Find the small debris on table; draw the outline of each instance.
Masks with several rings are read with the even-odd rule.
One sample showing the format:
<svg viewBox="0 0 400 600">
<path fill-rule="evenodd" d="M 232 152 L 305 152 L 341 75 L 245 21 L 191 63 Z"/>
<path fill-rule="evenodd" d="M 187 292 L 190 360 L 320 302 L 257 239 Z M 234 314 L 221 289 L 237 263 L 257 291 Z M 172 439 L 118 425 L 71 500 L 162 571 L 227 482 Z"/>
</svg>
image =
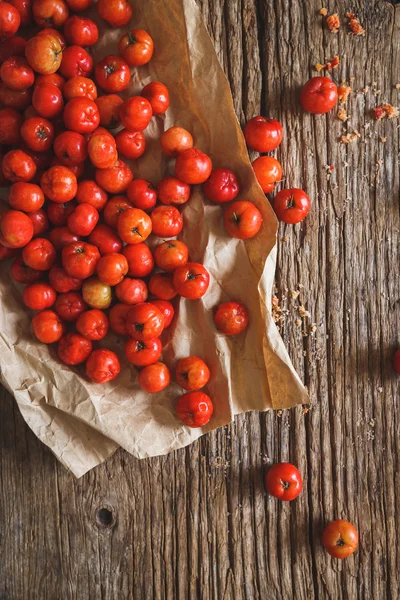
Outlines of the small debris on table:
<svg viewBox="0 0 400 600">
<path fill-rule="evenodd" d="M 340 21 L 339 16 L 337 13 L 333 13 L 333 14 L 326 17 L 326 23 L 328 28 L 331 32 L 332 33 L 338 33 L 338 31 L 340 27 Z"/>
<path fill-rule="evenodd" d="M 319 72 L 324 69 L 326 69 L 329 71 L 333 70 L 333 69 L 337 68 L 340 62 L 339 57 L 338 55 L 335 55 L 332 59 L 324 64 L 318 63 L 315 65 L 315 69 Z"/>
<path fill-rule="evenodd" d="M 399 108 L 392 105 L 388 103 L 384 103 L 374 108 L 374 116 L 376 120 L 380 120 L 384 118 L 389 118 L 387 119 L 395 118 L 399 118 Z"/>
<path fill-rule="evenodd" d="M 361 36 L 366 34 L 365 30 L 362 26 L 359 20 L 354 13 L 350 12 L 349 11 L 346 15 L 346 16 L 348 20 L 347 24 L 351 34 L 355 35 L 356 36 Z"/>
</svg>

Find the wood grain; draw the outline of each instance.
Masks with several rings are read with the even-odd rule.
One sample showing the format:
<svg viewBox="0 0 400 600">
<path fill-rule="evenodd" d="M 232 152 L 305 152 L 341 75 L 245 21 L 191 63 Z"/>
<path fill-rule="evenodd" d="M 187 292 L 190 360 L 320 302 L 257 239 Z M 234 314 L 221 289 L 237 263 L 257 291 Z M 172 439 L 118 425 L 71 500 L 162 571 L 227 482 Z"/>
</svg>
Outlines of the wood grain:
<svg viewBox="0 0 400 600">
<path fill-rule="evenodd" d="M 276 282 L 281 305 L 287 312 L 281 331 L 295 365 L 309 389 L 314 404 L 306 415 L 301 408 L 285 412 L 242 415 L 230 426 L 210 434 L 188 448 L 167 456 L 139 462 L 122 451 L 76 482 L 27 428 L 8 393 L 2 391 L 0 426 L 1 460 L 0 599 L 19 600 L 231 599 L 394 599 L 400 597 L 400 461 L 399 385 L 390 362 L 399 340 L 399 127 L 396 121 L 371 122 L 371 109 L 383 100 L 399 105 L 400 59 L 400 10 L 381 0 L 353 1 L 352 7 L 367 30 L 365 38 L 347 35 L 344 15 L 349 6 L 342 0 L 326 5 L 343 17 L 339 36 L 326 31 L 318 12 L 323 4 L 312 0 L 199 0 L 201 11 L 231 85 L 236 111 L 241 122 L 261 112 L 282 120 L 286 136 L 277 154 L 283 165 L 287 185 L 304 187 L 312 198 L 313 208 L 305 223 L 295 227 L 281 226 Z M 353 77 L 349 127 L 359 130 L 361 138 L 349 145 L 337 141 L 346 128 L 334 115 L 313 117 L 299 111 L 298 88 L 312 74 L 315 62 L 324 62 L 336 54 L 342 59 L 333 76 L 338 80 Z M 292 504 L 279 503 L 264 493 L 262 472 L 269 463 L 287 459 L 297 464 L 304 475 L 305 492 Z M 320 546 L 322 526 L 332 518 L 349 518 L 361 532 L 359 552 L 342 563 L 332 560 Z M 300 301 L 311 314 L 296 326 Z M 303 336 L 313 322 L 318 325 L 315 335 Z M 294 301 L 289 293 L 301 284 L 300 297 Z M 326 166 L 334 164 L 336 169 L 328 179 Z"/>
</svg>

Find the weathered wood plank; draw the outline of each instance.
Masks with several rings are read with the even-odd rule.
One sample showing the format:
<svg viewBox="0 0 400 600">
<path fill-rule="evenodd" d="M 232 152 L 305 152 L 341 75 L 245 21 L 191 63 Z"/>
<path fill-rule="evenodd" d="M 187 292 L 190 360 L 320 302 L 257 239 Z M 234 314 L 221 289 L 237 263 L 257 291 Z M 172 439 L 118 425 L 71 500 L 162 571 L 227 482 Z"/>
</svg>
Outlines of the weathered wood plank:
<svg viewBox="0 0 400 600">
<path fill-rule="evenodd" d="M 282 120 L 287 134 L 278 152 L 288 184 L 305 187 L 313 200 L 313 208 L 304 225 L 280 228 L 277 277 L 278 294 L 287 313 L 281 331 L 296 367 L 308 386 L 314 405 L 304 416 L 301 408 L 283 413 L 250 414 L 172 455 L 139 462 L 120 450 L 104 464 L 75 482 L 26 427 L 8 394 L 2 390 L 0 407 L 1 481 L 1 543 L 0 597 L 7 600 L 100 599 L 106 600 L 145 599 L 308 599 L 339 598 L 355 600 L 399 597 L 400 482 L 399 473 L 400 427 L 396 404 L 400 387 L 391 367 L 391 357 L 399 338 L 399 130 L 397 122 L 370 123 L 370 110 L 383 99 L 399 104 L 395 83 L 400 82 L 400 10 L 380 0 L 356 1 L 352 5 L 368 31 L 365 39 L 347 36 L 344 21 L 338 37 L 326 31 L 318 14 L 323 3 L 280 0 L 198 0 L 222 65 L 230 79 L 237 115 L 242 122 L 262 111 Z M 349 105 L 350 123 L 362 136 L 350 146 L 337 143 L 344 128 L 332 115 L 317 118 L 302 114 L 297 103 L 298 88 L 313 72 L 312 65 L 339 53 L 341 60 L 336 79 L 354 77 Z M 291 459 L 304 473 L 305 491 L 294 504 L 284 506 L 264 494 L 263 467 L 274 461 Z M 360 528 L 360 551 L 343 563 L 334 562 L 321 548 L 320 535 L 325 522 L 334 517 L 349 518 Z M 297 303 L 289 294 L 302 284 L 300 299 L 312 316 L 296 327 Z M 340 0 L 327 6 L 343 15 L 349 7 Z M 381 94 L 357 92 L 374 81 Z M 318 326 L 315 336 L 302 337 L 312 321 Z M 337 168 L 328 180 L 325 166 L 332 164 Z"/>
</svg>

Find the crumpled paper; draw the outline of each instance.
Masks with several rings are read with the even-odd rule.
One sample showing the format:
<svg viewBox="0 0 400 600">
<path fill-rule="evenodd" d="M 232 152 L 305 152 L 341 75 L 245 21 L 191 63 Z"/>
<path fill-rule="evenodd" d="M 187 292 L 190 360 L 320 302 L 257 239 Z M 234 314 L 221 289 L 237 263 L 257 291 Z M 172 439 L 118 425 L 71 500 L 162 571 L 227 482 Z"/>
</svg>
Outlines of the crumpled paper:
<svg viewBox="0 0 400 600">
<path fill-rule="evenodd" d="M 276 258 L 276 218 L 253 174 L 243 136 L 234 111 L 230 89 L 194 0 L 137 0 L 133 7 L 134 13 L 130 27 L 146 29 L 155 40 L 155 52 L 150 64 L 133 71 L 131 87 L 122 94 L 126 97 L 139 92 L 150 80 L 158 80 L 166 84 L 170 91 L 171 105 L 165 117 L 154 118 L 146 131 L 147 149 L 144 157 L 130 164 L 135 174 L 156 184 L 165 176 L 173 172 L 173 161 L 162 156 L 159 140 L 162 131 L 176 124 L 192 132 L 196 145 L 211 156 L 214 167 L 229 166 L 237 174 L 241 187 L 240 199 L 248 199 L 255 203 L 263 214 L 263 226 L 258 235 L 245 243 L 228 237 L 223 226 L 221 208 L 205 200 L 199 187 L 194 188 L 190 202 L 183 208 L 184 228 L 180 237 L 189 247 L 191 260 L 204 263 L 211 275 L 211 283 L 207 294 L 199 301 L 179 300 L 176 319 L 164 336 L 163 359 L 173 371 L 177 359 L 190 355 L 197 355 L 205 359 L 211 370 L 211 378 L 206 390 L 214 401 L 215 411 L 210 423 L 202 429 L 190 429 L 179 423 L 174 415 L 174 406 L 182 391 L 176 383 L 158 394 L 149 395 L 138 387 L 136 370 L 125 360 L 123 350 L 124 341 L 113 334 L 103 344 L 116 350 L 122 362 L 121 376 L 105 385 L 89 383 L 82 368 L 72 369 L 60 363 L 54 348 L 36 342 L 31 332 L 29 315 L 21 300 L 22 287 L 11 280 L 8 262 L 0 267 L 1 308 L 0 313 L 0 353 L 1 381 L 15 397 L 24 419 L 33 431 L 77 478 L 106 459 L 120 446 L 136 457 L 141 458 L 164 454 L 187 445 L 206 432 L 229 423 L 235 415 L 246 411 L 285 408 L 308 402 L 307 393 L 292 365 L 271 316 L 271 298 Z M 246 303 L 250 314 L 250 324 L 246 332 L 235 339 L 217 333 L 213 323 L 213 308 L 227 299 Z M 113 29 L 100 22 L 93 8 L 92 16 L 100 26 L 100 41 L 93 52 L 95 62 L 108 54 L 118 54 L 117 45 L 123 30 Z"/>
</svg>

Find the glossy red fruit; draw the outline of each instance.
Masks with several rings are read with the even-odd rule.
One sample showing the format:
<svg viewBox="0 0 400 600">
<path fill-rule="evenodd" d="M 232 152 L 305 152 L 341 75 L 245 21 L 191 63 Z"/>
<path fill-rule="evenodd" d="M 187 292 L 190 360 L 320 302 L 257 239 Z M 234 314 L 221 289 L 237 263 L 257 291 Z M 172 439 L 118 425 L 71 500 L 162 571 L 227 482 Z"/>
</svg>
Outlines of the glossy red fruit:
<svg viewBox="0 0 400 600">
<path fill-rule="evenodd" d="M 35 184 L 24 182 L 15 182 L 10 188 L 8 200 L 9 205 L 15 210 L 23 211 L 29 213 L 36 212 L 43 206 L 45 198 L 41 188 Z"/>
<path fill-rule="evenodd" d="M 49 233 L 49 238 L 57 250 L 62 250 L 66 246 L 72 243 L 78 242 L 80 238 L 71 232 L 67 226 L 63 226 L 61 227 L 56 227 L 52 229 Z M 55 206 L 60 206 L 59 204 Z"/>
<path fill-rule="evenodd" d="M 33 238 L 24 248 L 22 252 L 22 257 L 26 265 L 27 265 L 36 270 L 45 271 L 49 270 L 54 264 L 57 257 L 56 250 L 52 243 L 47 238 Z"/>
<path fill-rule="evenodd" d="M 26 120 L 21 127 L 21 136 L 27 146 L 34 151 L 38 152 L 42 152 L 50 149 L 52 146 L 54 138 L 54 128 L 51 122 L 42 117 L 34 117 Z"/>
<path fill-rule="evenodd" d="M 118 236 L 112 228 L 107 225 L 103 224 L 98 224 L 94 229 L 90 235 L 88 241 L 99 249 L 101 256 L 113 253 L 119 253 L 122 249 L 122 242 Z"/>
<path fill-rule="evenodd" d="M 133 207 L 144 211 L 152 209 L 156 205 L 157 199 L 157 193 L 154 187 L 149 181 L 142 179 L 136 179 L 129 184 L 126 192 L 129 201 Z"/>
<path fill-rule="evenodd" d="M 172 273 L 157 273 L 152 275 L 149 281 L 148 287 L 151 294 L 157 298 L 168 301 L 174 298 L 178 294 L 173 284 Z"/>
<path fill-rule="evenodd" d="M 118 28 L 125 26 L 129 22 L 132 17 L 132 8 L 130 4 L 127 0 L 99 0 L 97 4 L 97 8 L 99 16 L 113 27 Z"/>
<path fill-rule="evenodd" d="M 282 168 L 278 160 L 271 156 L 262 156 L 253 161 L 252 165 L 257 179 L 262 189 L 265 194 L 272 192 L 276 183 L 282 180 Z"/>
<path fill-rule="evenodd" d="M 149 101 L 151 106 L 153 115 L 157 116 L 165 113 L 169 106 L 170 102 L 168 89 L 163 83 L 156 81 L 152 81 L 143 88 L 141 95 Z"/>
<path fill-rule="evenodd" d="M 99 126 L 100 120 L 100 115 L 96 103 L 88 98 L 84 97 L 75 97 L 68 101 L 65 107 L 63 116 L 65 127 L 69 130 L 84 134 L 92 132 Z"/>
<path fill-rule="evenodd" d="M 53 310 L 42 310 L 42 311 L 34 315 L 32 319 L 32 326 L 34 334 L 40 342 L 48 344 L 58 342 L 65 332 L 65 326 L 58 315 Z"/>
<path fill-rule="evenodd" d="M 28 154 L 21 150 L 11 150 L 5 154 L 2 163 L 2 170 L 5 177 L 12 182 L 16 182 L 20 181 L 27 182 L 31 181 L 35 175 L 37 169 L 34 161 Z"/>
<path fill-rule="evenodd" d="M 147 393 L 156 393 L 161 391 L 169 385 L 171 379 L 169 369 L 164 363 L 157 362 L 144 367 L 138 374 L 138 383 Z"/>
<path fill-rule="evenodd" d="M 28 216 L 33 224 L 34 232 L 33 236 L 41 236 L 46 233 L 49 227 L 49 221 L 46 212 L 42 209 L 38 209 L 40 210 L 29 213 L 28 212 Z"/>
<path fill-rule="evenodd" d="M 95 22 L 88 18 L 75 15 L 68 18 L 64 25 L 64 34 L 66 39 L 69 44 L 86 47 L 91 46 L 97 43 L 99 35 L 97 26 Z"/>
<path fill-rule="evenodd" d="M 3 82 L 8 88 L 19 91 L 22 91 L 32 86 L 34 82 L 35 77 L 33 69 L 30 66 L 25 58 L 21 56 L 12 56 L 2 63 L 0 70 L 0 75 Z"/>
<path fill-rule="evenodd" d="M 166 272 L 173 272 L 179 267 L 185 265 L 188 261 L 189 252 L 188 251 L 188 247 L 182 242 L 178 240 L 169 240 L 160 244 L 154 249 L 153 254 L 156 265 L 162 270 Z"/>
<path fill-rule="evenodd" d="M 109 327 L 109 321 L 107 315 L 102 310 L 96 309 L 90 309 L 80 314 L 76 322 L 76 328 L 79 333 L 88 339 L 95 341 L 101 340 L 107 335 Z"/>
<path fill-rule="evenodd" d="M 146 146 L 145 135 L 140 131 L 135 131 L 133 132 L 123 128 L 115 137 L 116 146 L 118 151 L 123 157 L 134 160 L 138 159 L 144 154 Z"/>
<path fill-rule="evenodd" d="M 164 327 L 164 317 L 157 307 L 148 302 L 145 302 L 134 305 L 128 313 L 126 323 L 126 332 L 132 337 L 140 341 L 144 341 L 155 338 L 160 336 Z"/>
<path fill-rule="evenodd" d="M 145 30 L 133 29 L 126 33 L 120 38 L 119 45 L 119 53 L 130 66 L 141 66 L 148 63 L 153 55 L 154 45 L 152 38 Z"/>
<path fill-rule="evenodd" d="M 208 272 L 204 266 L 198 263 L 190 262 L 176 269 L 173 274 L 173 284 L 177 292 L 182 296 L 189 299 L 199 299 L 205 294 L 209 286 L 210 281 L 210 277 Z"/>
<path fill-rule="evenodd" d="M 148 295 L 148 291 L 146 283 L 142 280 L 133 278 L 126 277 L 116 286 L 115 291 L 116 295 L 119 301 L 125 304 L 133 305 L 141 303 L 146 302 Z"/>
<path fill-rule="evenodd" d="M 91 205 L 99 211 L 103 210 L 108 200 L 108 195 L 95 181 L 91 180 L 83 180 L 78 183 L 78 187 L 76 195 L 76 200 L 79 204 L 83 203 L 87 203 Z"/>
<path fill-rule="evenodd" d="M 56 292 L 49 284 L 42 282 L 35 282 L 28 285 L 24 288 L 22 298 L 25 305 L 32 310 L 41 310 L 52 307 L 56 299 Z"/>
<path fill-rule="evenodd" d="M 185 203 L 189 200 L 191 192 L 191 187 L 187 184 L 174 177 L 165 177 L 159 184 L 157 188 L 157 194 L 160 202 L 167 205 L 180 205 Z"/>
<path fill-rule="evenodd" d="M 119 159 L 112 167 L 105 169 L 97 169 L 95 175 L 96 182 L 104 189 L 111 194 L 120 194 L 126 190 L 129 184 L 133 179 L 133 174 L 129 166 Z"/>
<path fill-rule="evenodd" d="M 119 93 L 128 87 L 130 80 L 130 70 L 128 65 L 121 57 L 113 55 L 108 55 L 98 62 L 95 68 L 95 76 L 97 84 L 105 91 L 109 93 Z"/>
<path fill-rule="evenodd" d="M 22 256 L 17 256 L 12 263 L 10 271 L 12 276 L 15 281 L 22 284 L 26 284 L 35 282 L 39 280 L 43 277 L 43 272 L 32 268 L 25 264 L 23 260 Z"/>
<path fill-rule="evenodd" d="M 125 196 L 115 196 L 109 200 L 106 204 L 104 208 L 103 215 L 104 220 L 108 226 L 116 230 L 119 217 L 124 211 L 132 207 Z"/>
<path fill-rule="evenodd" d="M 108 133 L 101 133 L 96 135 L 95 131 L 88 143 L 88 152 L 91 163 L 96 167 L 102 169 L 107 169 L 113 166 L 118 159 L 118 154 L 114 138 Z"/>
<path fill-rule="evenodd" d="M 80 334 L 71 332 L 61 337 L 57 349 L 58 355 L 61 361 L 68 365 L 77 365 L 86 361 L 92 351 L 92 342 Z"/>
<path fill-rule="evenodd" d="M 85 97 L 91 100 L 96 101 L 98 94 L 97 89 L 95 83 L 90 79 L 81 75 L 77 75 L 69 79 L 68 80 L 63 87 L 63 94 L 66 100 L 70 100 L 75 97 Z"/>
<path fill-rule="evenodd" d="M 94 383 L 105 383 L 114 379 L 120 372 L 120 363 L 116 354 L 110 350 L 102 348 L 93 351 L 87 360 L 85 368 L 86 374 Z"/>
<path fill-rule="evenodd" d="M 21 137 L 20 131 L 23 119 L 19 112 L 12 108 L 4 108 L 0 110 L 0 143 L 6 145 L 15 145 L 19 144 Z"/>
<path fill-rule="evenodd" d="M 237 178 L 233 171 L 227 168 L 217 168 L 212 171 L 210 176 L 204 184 L 203 191 L 208 198 L 214 202 L 220 204 L 229 202 L 235 199 L 240 190 Z"/>
<path fill-rule="evenodd" d="M 128 361 L 137 367 L 144 367 L 157 362 L 161 356 L 162 346 L 160 339 L 156 338 L 145 341 L 136 340 L 132 338 L 128 338 L 125 343 L 125 355 Z"/>
<path fill-rule="evenodd" d="M 52 119 L 61 114 L 64 104 L 62 94 L 60 90 L 56 85 L 48 83 L 44 83 L 34 87 L 32 99 L 32 104 L 39 115 L 47 119 Z"/>
<path fill-rule="evenodd" d="M 202 427 L 207 424 L 210 420 L 214 410 L 213 404 L 210 397 L 205 393 L 198 391 L 192 391 L 181 396 L 178 401 L 176 407 L 176 413 L 179 420 L 185 425 L 192 428 Z"/>
<path fill-rule="evenodd" d="M 140 96 L 134 96 L 127 99 L 122 105 L 120 111 L 120 119 L 123 126 L 130 131 L 143 131 L 148 125 L 152 117 L 152 108 L 150 102 L 146 99 Z"/>
<path fill-rule="evenodd" d="M 176 367 L 176 379 L 178 384 L 184 389 L 190 391 L 198 390 L 203 387 L 208 383 L 210 376 L 210 370 L 204 361 L 198 357 L 194 356 L 188 356 L 190 357 L 183 358 L 178 361 Z"/>
<path fill-rule="evenodd" d="M 152 222 L 149 216 L 143 210 L 135 208 L 127 208 L 119 217 L 117 225 L 118 234 L 122 241 L 128 244 L 136 244 L 144 242 L 148 237 L 152 230 Z"/>
<path fill-rule="evenodd" d="M 301 493 L 303 486 L 302 478 L 298 469 L 293 465 L 289 463 L 279 463 L 273 465 L 267 472 L 265 480 L 266 488 L 269 494 L 281 500 L 290 501 L 296 498 Z"/>
<path fill-rule="evenodd" d="M 61 227 L 67 224 L 68 217 L 70 216 L 75 209 L 76 205 L 75 202 L 69 202 L 61 204 L 58 204 L 54 202 L 47 201 L 46 205 L 47 207 L 47 214 L 50 222 L 57 227 Z M 71 231 L 71 235 L 74 235 Z"/>
<path fill-rule="evenodd" d="M 117 286 L 124 278 L 128 271 L 128 261 L 121 253 L 112 253 L 101 257 L 97 264 L 97 275 L 101 281 L 111 286 Z"/>
<path fill-rule="evenodd" d="M 97 248 L 91 244 L 84 242 L 75 242 L 64 247 L 62 251 L 62 263 L 65 270 L 72 277 L 80 279 L 86 279 L 95 273 L 97 263 L 100 258 L 100 254 Z"/>
<path fill-rule="evenodd" d="M 79 164 L 69 165 L 68 167 L 78 180 L 82 177 L 85 169 L 85 163 L 77 163 Z M 58 157 L 54 156 L 51 162 L 52 167 L 53 166 L 64 166 L 61 162 Z"/>
<path fill-rule="evenodd" d="M 115 94 L 107 94 L 96 99 L 96 105 L 97 105 L 100 117 L 100 125 L 108 129 L 114 129 L 119 126 L 120 122 L 120 110 L 122 105 L 124 101 L 119 95 Z"/>
<path fill-rule="evenodd" d="M 73 45 L 71 46 L 67 46 L 63 51 L 63 55 L 60 68 L 60 73 L 65 79 L 69 79 L 75 76 L 79 76 L 88 77 L 92 71 L 93 67 L 93 60 L 89 53 L 83 48 L 77 45 Z"/>
<path fill-rule="evenodd" d="M 169 157 L 176 157 L 181 151 L 193 148 L 193 137 L 185 128 L 174 126 L 164 132 L 161 137 L 160 143 L 164 154 Z"/>
<path fill-rule="evenodd" d="M 162 238 L 168 238 L 177 236 L 182 231 L 183 225 L 183 218 L 175 206 L 158 206 L 151 212 L 150 216 L 152 224 L 152 233 Z"/>
<path fill-rule="evenodd" d="M 172 304 L 168 301 L 160 299 L 151 299 L 151 303 L 158 308 L 164 317 L 164 329 L 170 326 L 172 322 L 175 312 Z"/>
<path fill-rule="evenodd" d="M 20 15 L 18 11 L 15 7 L 10 4 L 6 2 L 0 2 L 0 39 L 10 38 L 16 33 L 20 25 L 21 21 Z"/>
<path fill-rule="evenodd" d="M 326 77 L 313 77 L 303 85 L 300 95 L 300 104 L 305 111 L 315 114 L 324 114 L 328 112 L 336 105 L 338 97 L 337 87 L 333 81 Z"/>
<path fill-rule="evenodd" d="M 88 308 L 81 294 L 77 292 L 60 293 L 54 305 L 54 310 L 64 321 L 69 322 L 75 322 L 82 313 Z"/>
<path fill-rule="evenodd" d="M 200 184 L 205 182 L 210 177 L 212 170 L 212 162 L 208 155 L 196 148 L 190 148 L 179 153 L 175 165 L 175 170 L 178 178 L 188 184 Z"/>
<path fill-rule="evenodd" d="M 60 204 L 69 202 L 75 197 L 77 190 L 77 180 L 75 175 L 69 168 L 62 166 L 53 166 L 41 176 L 40 185 L 45 195 L 54 202 Z"/>
<path fill-rule="evenodd" d="M 147 245 L 143 243 L 133 245 L 129 245 L 124 248 L 122 252 L 127 259 L 129 268 L 128 275 L 132 277 L 146 277 L 151 273 L 154 267 L 154 260 L 151 251 Z"/>
<path fill-rule="evenodd" d="M 10 4 L 12 4 L 18 11 L 20 16 L 21 22 L 21 27 L 25 27 L 32 24 L 33 19 L 32 8 L 32 0 L 9 0 Z"/>
<path fill-rule="evenodd" d="M 86 10 L 93 5 L 93 0 L 66 0 L 66 2 L 72 12 L 81 12 Z"/>
<path fill-rule="evenodd" d="M 85 203 L 77 205 L 67 220 L 67 224 L 71 232 L 82 237 L 89 236 L 97 225 L 99 218 L 99 213 L 92 205 Z"/>
<path fill-rule="evenodd" d="M 54 151 L 56 155 L 62 163 L 67 166 L 70 166 L 83 163 L 86 159 L 88 154 L 87 149 L 87 142 L 85 138 L 82 134 L 72 131 L 64 131 L 57 136 L 54 141 Z"/>
<path fill-rule="evenodd" d="M 54 85 L 60 89 L 60 91 L 64 92 L 64 88 L 65 80 L 62 76 L 57 73 L 50 74 L 43 74 L 36 77 L 35 82 L 35 87 L 44 84 L 49 84 Z M 36 114 L 31 116 L 37 116 Z"/>
<path fill-rule="evenodd" d="M 127 335 L 126 324 L 127 316 L 132 306 L 130 305 L 117 303 L 110 309 L 109 314 L 110 327 L 116 334 L 121 335 Z"/>
<path fill-rule="evenodd" d="M 9 88 L 2 82 L 0 82 L 0 102 L 3 106 L 3 108 L 13 108 L 18 111 L 23 111 L 31 104 L 32 96 L 32 89 L 30 88 L 21 91 L 13 90 Z"/>
<path fill-rule="evenodd" d="M 32 7 L 33 16 L 35 21 L 40 27 L 47 28 L 59 28 L 63 26 L 69 15 L 69 10 L 67 4 L 62 0 L 34 0 Z"/>
<path fill-rule="evenodd" d="M 329 523 L 325 528 L 322 534 L 322 544 L 330 555 L 338 559 L 343 559 L 354 553 L 358 546 L 358 533 L 355 527 L 350 522 L 343 520 L 336 520 Z"/>
<path fill-rule="evenodd" d="M 303 190 L 295 188 L 281 190 L 274 198 L 273 205 L 275 212 L 279 220 L 289 224 L 295 224 L 301 222 L 307 215 L 310 209 L 311 204 L 309 198 Z"/>
<path fill-rule="evenodd" d="M 28 215 L 20 211 L 13 210 L 9 210 L 1 215 L 0 226 L 0 243 L 4 246 L 11 248 L 22 248 L 32 239 L 33 233 L 33 225 Z"/>
<path fill-rule="evenodd" d="M 237 302 L 226 302 L 219 305 L 214 317 L 215 326 L 220 332 L 226 335 L 237 335 L 243 332 L 247 328 L 249 321 L 248 312 L 245 305 Z"/>
<path fill-rule="evenodd" d="M 224 213 L 224 225 L 227 232 L 233 237 L 239 239 L 247 239 L 252 237 L 257 234 L 261 227 L 263 219 L 261 213 L 253 203 L 244 200 L 242 201 L 237 201 L 228 206 Z"/>
<path fill-rule="evenodd" d="M 248 146 L 254 150 L 261 152 L 269 152 L 278 147 L 282 140 L 283 136 L 283 128 L 279 121 L 262 116 L 256 116 L 248 121 L 244 128 L 244 135 Z"/>
<path fill-rule="evenodd" d="M 67 274 L 63 268 L 55 264 L 49 271 L 49 281 L 52 287 L 59 293 L 64 294 L 69 292 L 76 291 L 80 290 L 82 286 L 82 280 L 80 279 L 74 278 Z"/>
</svg>

